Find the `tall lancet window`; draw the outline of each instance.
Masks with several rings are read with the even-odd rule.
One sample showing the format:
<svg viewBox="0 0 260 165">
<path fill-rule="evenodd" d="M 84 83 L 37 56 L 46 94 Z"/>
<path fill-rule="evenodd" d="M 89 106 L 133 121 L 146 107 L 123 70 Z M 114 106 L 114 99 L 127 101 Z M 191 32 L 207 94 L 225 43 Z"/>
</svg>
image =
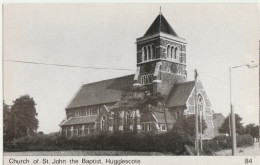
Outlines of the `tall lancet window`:
<svg viewBox="0 0 260 165">
<path fill-rule="evenodd" d="M 143 49 L 143 58 L 145 62 L 147 59 L 147 50 L 145 46 Z"/>
<path fill-rule="evenodd" d="M 151 48 L 152 59 L 155 59 L 156 57 L 155 50 L 155 46 L 153 44 Z"/>
<path fill-rule="evenodd" d="M 174 52 L 174 59 L 177 59 L 178 53 L 178 49 L 179 48 L 175 47 Z"/>
<path fill-rule="evenodd" d="M 197 103 L 198 108 L 198 111 L 201 116 L 203 116 L 204 102 L 203 98 L 201 94 L 199 94 L 197 100 L 198 98 L 198 105 Z"/>
<path fill-rule="evenodd" d="M 171 58 L 173 58 L 174 54 L 174 47 L 172 45 L 171 50 Z"/>
<path fill-rule="evenodd" d="M 148 60 L 152 59 L 151 58 L 151 47 L 149 46 L 147 47 L 148 51 Z"/>
<path fill-rule="evenodd" d="M 169 58 L 170 57 L 171 49 L 169 45 L 167 47 L 167 58 Z"/>
<path fill-rule="evenodd" d="M 131 127 L 130 126 L 130 114 L 128 113 L 126 113 L 125 123 L 126 121 L 125 126 L 127 128 Z"/>
<path fill-rule="evenodd" d="M 105 126 L 106 118 L 105 116 L 102 116 L 101 121 L 101 130 L 105 130 Z"/>
</svg>

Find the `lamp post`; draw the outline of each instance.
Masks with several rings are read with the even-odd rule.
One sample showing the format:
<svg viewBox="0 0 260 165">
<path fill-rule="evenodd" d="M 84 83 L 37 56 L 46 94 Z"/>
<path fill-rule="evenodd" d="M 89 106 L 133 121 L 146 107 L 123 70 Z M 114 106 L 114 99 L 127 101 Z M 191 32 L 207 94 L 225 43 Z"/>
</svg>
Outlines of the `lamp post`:
<svg viewBox="0 0 260 165">
<path fill-rule="evenodd" d="M 199 146 L 198 131 L 198 117 L 197 102 L 197 78 L 198 74 L 196 69 L 194 70 L 195 84 L 195 148 L 197 156 L 199 156 Z"/>
<path fill-rule="evenodd" d="M 242 65 L 231 67 L 229 67 L 229 71 L 230 85 L 230 103 L 231 119 L 231 128 L 232 144 L 232 155 L 235 155 L 236 145 L 236 132 L 235 121 L 235 117 L 234 108 L 232 102 L 232 69 L 233 69 L 246 66 L 249 68 L 252 68 L 259 67 L 260 65 L 254 65 L 244 64 L 246 65 Z M 260 140 L 260 132 L 259 134 L 259 142 Z M 260 110 L 259 112 L 259 119 L 260 117 Z M 259 126 L 260 124 L 260 118 L 259 120 Z M 260 141 L 259 143 L 259 148 L 260 146 Z"/>
<path fill-rule="evenodd" d="M 259 108 L 259 138 L 258 136 L 259 147 L 260 149 L 260 106 Z M 247 66 L 249 69 L 258 67 L 259 69 L 260 65 L 258 64 L 254 65 L 247 65 Z M 260 74 L 259 76 L 259 93 L 260 91 Z M 260 101 L 259 99 L 259 103 L 260 105 Z M 260 73 L 260 68 L 259 71 Z M 259 58 L 259 60 L 260 60 L 260 59 Z"/>
</svg>

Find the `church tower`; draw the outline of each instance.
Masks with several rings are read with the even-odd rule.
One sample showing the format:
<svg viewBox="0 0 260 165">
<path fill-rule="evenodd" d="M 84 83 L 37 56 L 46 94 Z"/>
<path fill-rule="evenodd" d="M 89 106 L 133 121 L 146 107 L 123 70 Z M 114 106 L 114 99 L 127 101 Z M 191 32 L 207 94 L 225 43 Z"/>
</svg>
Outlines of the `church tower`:
<svg viewBox="0 0 260 165">
<path fill-rule="evenodd" d="M 146 32 L 143 37 L 137 38 L 137 70 L 135 76 L 135 86 L 146 86 L 150 91 L 155 93 L 159 92 L 163 94 L 168 94 L 175 83 L 180 82 L 186 81 L 187 74 L 186 69 L 186 43 L 185 39 L 180 38 L 172 28 L 163 15 L 160 13 Z"/>
</svg>

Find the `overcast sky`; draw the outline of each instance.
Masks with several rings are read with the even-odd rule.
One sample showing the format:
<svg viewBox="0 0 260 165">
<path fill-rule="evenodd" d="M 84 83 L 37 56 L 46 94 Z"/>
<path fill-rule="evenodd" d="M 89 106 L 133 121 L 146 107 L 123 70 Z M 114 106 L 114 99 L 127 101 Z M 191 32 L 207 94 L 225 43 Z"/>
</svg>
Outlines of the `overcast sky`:
<svg viewBox="0 0 260 165">
<path fill-rule="evenodd" d="M 4 6 L 4 59 L 73 65 L 99 67 L 136 69 L 136 38 L 142 37 L 159 13 L 160 4 L 122 4 L 118 5 L 112 4 L 9 4 Z M 259 37 L 259 31 L 258 6 L 253 4 L 248 5 L 244 4 L 227 4 L 223 5 L 219 4 L 162 4 L 162 13 L 179 36 L 187 40 L 187 67 L 189 79 L 193 79 L 193 69 L 198 68 L 199 78 L 202 82 L 212 103 L 215 112 L 227 115 L 229 111 L 229 78 L 228 67 L 249 63 L 254 60 L 258 65 Z M 47 133 L 59 130 L 59 124 L 65 116 L 65 107 L 82 84 L 135 73 L 135 71 L 127 71 L 105 70 L 73 68 L 4 62 L 4 99 L 6 103 L 11 105 L 13 100 L 25 94 L 29 94 L 36 101 L 39 123 L 39 130 Z M 250 69 L 241 67 L 233 70 L 233 96 L 235 112 L 242 116 L 244 124 L 253 123 L 258 123 L 259 97 L 258 88 L 259 68 Z"/>
</svg>

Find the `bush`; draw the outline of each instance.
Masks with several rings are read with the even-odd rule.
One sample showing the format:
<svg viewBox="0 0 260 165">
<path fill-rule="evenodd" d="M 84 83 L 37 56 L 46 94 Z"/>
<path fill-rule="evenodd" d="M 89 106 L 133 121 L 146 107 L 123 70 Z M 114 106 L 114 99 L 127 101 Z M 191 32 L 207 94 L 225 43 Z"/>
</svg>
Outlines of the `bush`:
<svg viewBox="0 0 260 165">
<path fill-rule="evenodd" d="M 246 135 L 241 135 L 237 136 L 237 147 L 252 146 L 254 144 L 254 140 L 252 136 L 249 134 L 244 134 Z"/>
<path fill-rule="evenodd" d="M 190 147 L 192 151 L 194 144 L 194 139 L 188 135 L 183 133 L 179 133 L 169 132 L 163 134 L 147 133 L 142 133 L 138 134 L 130 132 L 123 133 L 121 132 L 117 132 L 110 134 L 102 132 L 103 133 L 88 136 L 78 137 L 67 137 L 59 135 L 49 136 L 51 135 L 41 135 L 29 136 L 17 139 L 11 143 L 4 143 L 4 151 L 44 151 L 67 150 L 103 150 L 126 151 L 153 152 L 161 152 L 163 153 L 170 152 L 176 155 L 183 155 L 185 152 L 185 145 Z M 213 155 L 214 152 L 226 149 L 231 149 L 232 144 L 231 137 L 223 136 L 218 136 L 211 140 L 203 140 L 203 155 Z M 252 136 L 248 134 L 237 136 L 237 146 L 241 147 L 253 145 L 254 141 Z"/>
<path fill-rule="evenodd" d="M 57 135 L 53 136 L 45 135 L 38 135 L 25 137 L 15 140 L 13 144 L 5 145 L 5 150 L 10 151 L 38 151 L 71 150 L 105 150 L 128 151 L 156 152 L 170 152 L 176 155 L 180 155 L 184 153 L 185 150 L 184 145 L 193 146 L 193 140 L 190 136 L 183 134 L 176 134 L 172 132 L 168 132 L 163 134 L 148 133 L 144 133 L 136 134 L 131 132 L 129 133 L 116 132 L 112 134 L 102 133 L 88 136 L 80 137 L 68 137 Z"/>
<path fill-rule="evenodd" d="M 231 137 L 225 136 L 218 136 L 211 140 L 203 141 L 203 154 L 208 155 L 213 155 L 214 153 L 214 152 L 227 149 L 231 149 L 232 147 L 232 142 Z M 254 144 L 253 137 L 251 135 L 247 134 L 245 135 L 239 135 L 235 138 L 237 138 L 237 147 L 243 147 L 250 146 Z"/>
</svg>

